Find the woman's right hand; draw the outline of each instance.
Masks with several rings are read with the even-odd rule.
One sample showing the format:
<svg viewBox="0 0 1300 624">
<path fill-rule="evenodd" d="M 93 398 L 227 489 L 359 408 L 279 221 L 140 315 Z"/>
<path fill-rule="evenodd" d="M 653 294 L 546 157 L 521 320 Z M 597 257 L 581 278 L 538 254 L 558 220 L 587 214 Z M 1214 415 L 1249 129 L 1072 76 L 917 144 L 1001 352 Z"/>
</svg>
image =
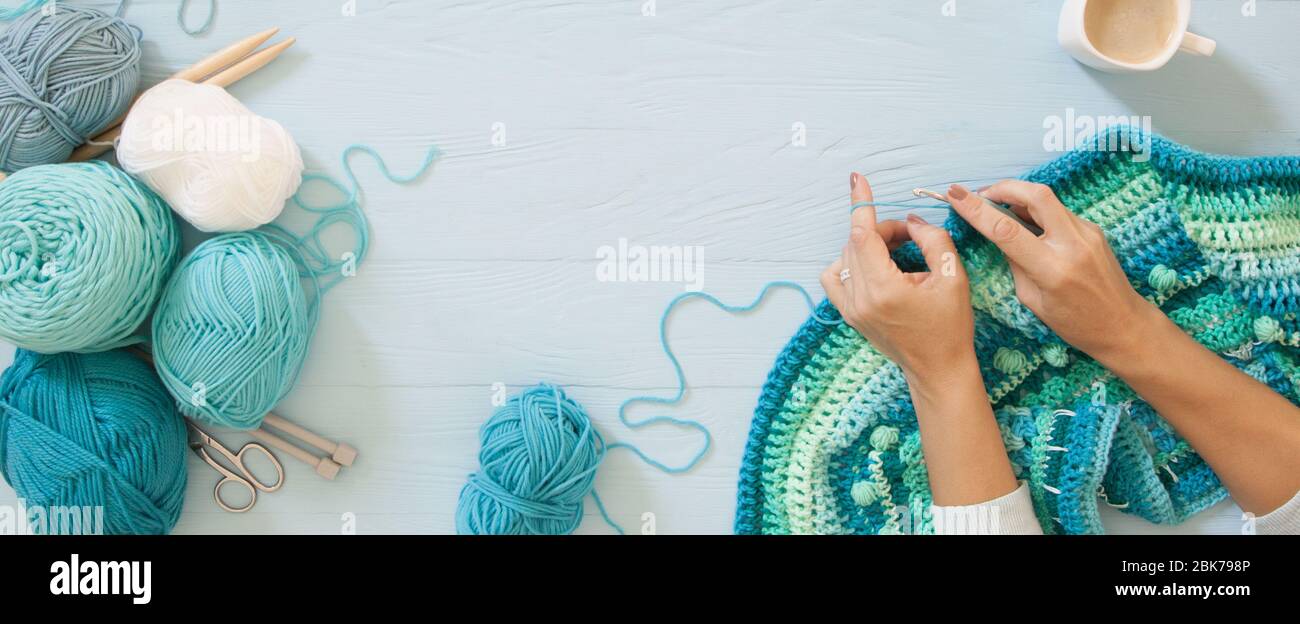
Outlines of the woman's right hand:
<svg viewBox="0 0 1300 624">
<path fill-rule="evenodd" d="M 1067 342 L 1098 360 L 1120 357 L 1139 340 L 1152 323 L 1169 323 L 1159 310 L 1134 290 L 1099 227 L 1069 212 L 1048 186 L 1012 180 L 997 183 L 980 194 L 989 200 L 1010 206 L 1022 217 L 1037 223 L 1045 232 L 1038 237 L 1007 216 L 982 202 L 979 196 L 956 184 L 949 189 L 948 199 L 956 212 L 1004 252 L 1014 277 L 1017 296 L 1036 316 Z"/>
<path fill-rule="evenodd" d="M 1012 206 L 1020 216 L 1032 219 L 1046 231 L 1039 238 L 958 185 L 948 191 L 955 211 L 1002 250 L 1010 262 L 1019 299 L 1063 339 L 1091 356 L 1136 392 L 1203 457 L 1243 510 L 1259 515 L 1270 514 L 1297 497 L 1300 486 L 1300 410 L 1289 400 L 1242 371 L 1190 337 L 1133 289 L 1099 228 L 1069 212 L 1048 187 L 1011 180 L 994 185 L 982 194 L 990 200 Z M 1173 474 L 1180 467 L 1163 466 Z"/>
</svg>

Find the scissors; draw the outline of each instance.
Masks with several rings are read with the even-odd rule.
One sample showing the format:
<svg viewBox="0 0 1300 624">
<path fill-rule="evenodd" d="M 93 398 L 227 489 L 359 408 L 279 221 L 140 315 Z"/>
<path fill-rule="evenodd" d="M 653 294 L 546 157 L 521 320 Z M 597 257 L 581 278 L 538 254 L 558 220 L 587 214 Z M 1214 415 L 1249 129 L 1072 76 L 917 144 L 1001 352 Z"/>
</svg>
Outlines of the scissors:
<svg viewBox="0 0 1300 624">
<path fill-rule="evenodd" d="M 227 512 L 240 513 L 249 511 L 255 504 L 258 490 L 268 493 L 275 492 L 283 486 L 285 476 L 282 465 L 268 449 L 258 443 L 249 443 L 242 447 L 238 453 L 232 453 L 193 423 L 188 421 L 187 425 L 192 437 L 189 445 L 202 459 L 223 476 L 214 488 L 214 498 L 218 506 Z M 251 451 L 260 452 L 268 458 L 277 472 L 278 480 L 273 484 L 266 484 L 257 479 L 244 463 L 244 456 Z M 220 495 L 223 487 L 232 483 L 239 484 L 250 492 L 250 500 L 246 506 L 239 508 L 228 505 Z M 207 450 L 211 449 L 229 461 L 242 475 L 237 474 L 216 461 Z"/>
</svg>

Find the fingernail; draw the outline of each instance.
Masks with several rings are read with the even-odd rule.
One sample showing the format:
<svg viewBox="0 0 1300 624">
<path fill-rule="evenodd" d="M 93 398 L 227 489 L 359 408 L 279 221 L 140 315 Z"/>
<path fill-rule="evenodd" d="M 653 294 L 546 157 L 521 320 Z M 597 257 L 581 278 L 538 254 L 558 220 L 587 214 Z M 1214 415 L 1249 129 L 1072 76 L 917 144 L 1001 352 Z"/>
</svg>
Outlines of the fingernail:
<svg viewBox="0 0 1300 624">
<path fill-rule="evenodd" d="M 850 176 L 850 183 L 851 189 L 856 189 L 860 175 L 856 172 L 852 172 Z"/>
<path fill-rule="evenodd" d="M 967 197 L 969 193 L 965 188 L 957 184 L 955 184 L 950 187 L 949 192 L 950 197 L 956 200 L 961 201 Z"/>
<path fill-rule="evenodd" d="M 906 220 L 911 223 L 921 225 L 928 225 L 928 222 L 918 215 L 916 214 L 907 214 Z"/>
</svg>

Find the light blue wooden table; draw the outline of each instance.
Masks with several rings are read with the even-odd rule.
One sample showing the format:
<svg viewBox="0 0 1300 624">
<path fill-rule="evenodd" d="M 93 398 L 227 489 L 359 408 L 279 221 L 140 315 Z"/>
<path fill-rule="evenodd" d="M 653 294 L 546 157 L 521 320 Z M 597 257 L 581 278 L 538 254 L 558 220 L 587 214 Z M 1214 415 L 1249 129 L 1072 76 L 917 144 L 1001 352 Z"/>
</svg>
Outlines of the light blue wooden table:
<svg viewBox="0 0 1300 624">
<path fill-rule="evenodd" d="M 1055 156 L 1043 148 L 1045 118 L 1075 115 L 1150 115 L 1156 131 L 1199 149 L 1243 154 L 1300 153 L 1300 2 L 1258 0 L 1255 17 L 1243 17 L 1239 0 L 1197 0 L 1192 24 L 1221 45 L 1212 59 L 1179 58 L 1159 73 L 1141 77 L 1106 76 L 1079 66 L 1056 46 L 1057 1 L 943 0 L 577 0 L 394 1 L 390 0 L 221 0 L 212 31 L 194 39 L 179 31 L 173 0 L 133 0 L 126 17 L 144 29 L 149 83 L 241 37 L 277 24 L 300 42 L 273 66 L 231 89 L 251 108 L 284 124 L 298 139 L 311 166 L 338 173 L 338 153 L 353 141 L 374 144 L 399 171 L 414 166 L 430 144 L 446 152 L 433 174 L 414 187 L 395 187 L 358 159 L 375 246 L 361 274 L 330 294 L 302 382 L 278 412 L 361 450 L 359 463 L 329 483 L 285 457 L 289 483 L 246 515 L 223 514 L 210 499 L 216 475 L 195 458 L 180 533 L 339 533 L 345 514 L 354 514 L 358 533 L 451 533 L 457 494 L 477 462 L 477 428 L 491 412 L 494 383 L 516 390 L 544 379 L 562 385 L 589 408 L 608 439 L 635 442 L 667 462 L 685 461 L 701 442 L 689 432 L 663 428 L 633 432 L 616 423 L 616 405 L 629 395 L 673 392 L 673 375 L 657 344 L 658 315 L 683 284 L 606 282 L 597 280 L 598 249 L 620 244 L 703 248 L 703 287 L 732 303 L 748 302 L 770 278 L 797 280 L 821 296 L 816 277 L 846 238 L 847 174 L 855 169 L 868 175 L 880 199 L 899 198 L 914 186 L 1011 178 Z M 734 319 L 699 301 L 682 306 L 670 332 L 691 383 L 687 400 L 669 414 L 699 419 L 713 431 L 716 445 L 699 468 L 686 476 L 663 476 L 625 452 L 614 452 L 598 475 L 597 488 L 616 520 L 637 533 L 648 511 L 661 534 L 729 532 L 740 456 L 756 398 L 774 357 L 808 313 L 798 295 L 783 291 L 754 313 Z M 1110 513 L 1112 531 L 1238 532 L 1239 512 L 1227 502 L 1182 527 L 1160 529 Z M 583 533 L 609 532 L 590 505 Z M 0 486 L 0 505 L 15 503 L 12 490 Z"/>
</svg>

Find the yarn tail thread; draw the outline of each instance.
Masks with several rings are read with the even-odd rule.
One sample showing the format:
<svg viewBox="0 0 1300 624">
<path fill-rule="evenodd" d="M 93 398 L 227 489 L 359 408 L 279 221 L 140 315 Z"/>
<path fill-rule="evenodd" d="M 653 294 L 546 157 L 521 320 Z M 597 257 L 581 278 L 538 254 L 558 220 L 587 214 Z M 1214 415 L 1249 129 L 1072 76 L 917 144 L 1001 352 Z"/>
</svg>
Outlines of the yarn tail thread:
<svg viewBox="0 0 1300 624">
<path fill-rule="evenodd" d="M 622 448 L 631 451 L 647 464 L 669 474 L 683 473 L 693 469 L 706 455 L 712 444 L 712 437 L 707 428 L 697 421 L 677 418 L 664 415 L 654 416 L 638 421 L 631 420 L 627 415 L 628 407 L 635 403 L 649 403 L 665 406 L 677 405 L 685 396 L 687 383 L 683 367 L 671 347 L 667 334 L 669 321 L 675 309 L 684 302 L 693 299 L 702 299 L 727 313 L 735 315 L 751 312 L 759 307 L 771 291 L 779 289 L 788 289 L 797 291 L 819 322 L 829 325 L 836 325 L 843 322 L 837 319 L 826 319 L 816 315 L 816 305 L 807 290 L 801 285 L 792 281 L 778 280 L 767 283 L 751 303 L 737 306 L 725 303 L 715 296 L 704 292 L 686 292 L 675 297 L 666 307 L 659 320 L 659 338 L 661 347 L 673 369 L 678 388 L 672 397 L 645 395 L 631 397 L 621 403 L 618 410 L 618 418 L 627 428 L 635 430 L 660 423 L 699 430 L 703 436 L 704 443 L 691 459 L 683 465 L 675 467 L 669 466 L 649 456 L 638 447 L 629 443 L 616 443 L 609 445 L 610 449 Z"/>
<path fill-rule="evenodd" d="M 211 27 L 215 20 L 216 12 L 216 4 L 215 0 L 208 0 L 208 7 L 205 20 L 198 26 L 192 29 L 185 23 L 185 14 L 190 0 L 181 0 L 177 10 L 177 23 L 182 30 L 187 34 L 191 36 L 196 36 L 207 32 Z M 123 0 L 123 6 L 127 0 Z"/>
<path fill-rule="evenodd" d="M 346 183 L 341 183 L 334 177 L 321 173 L 306 173 L 300 190 L 290 199 L 290 203 L 305 212 L 318 215 L 317 221 L 306 234 L 298 234 L 280 224 L 270 223 L 258 230 L 294 250 L 299 257 L 300 272 L 309 279 L 321 294 L 326 293 L 349 275 L 346 269 L 360 267 L 369 253 L 369 229 L 361 203 L 361 186 L 351 163 L 351 155 L 359 153 L 370 156 L 375 162 L 381 174 L 391 183 L 404 185 L 413 183 L 427 174 L 442 153 L 437 147 L 430 147 L 420 164 L 411 174 L 401 175 L 393 173 L 383 156 L 371 146 L 353 143 L 344 149 L 340 159 Z M 323 233 L 337 225 L 348 227 L 355 233 L 356 241 L 353 249 L 336 258 L 332 255 L 323 239 Z M 344 198 L 336 203 L 314 204 L 306 198 L 305 190 L 313 183 L 322 184 Z"/>
<path fill-rule="evenodd" d="M 185 21 L 185 16 L 190 0 L 180 0 L 177 11 L 176 19 L 179 26 L 185 33 L 191 36 L 195 36 L 206 33 L 211 27 L 215 20 L 216 10 L 216 0 L 208 0 L 208 9 L 204 20 L 198 27 L 190 28 Z M 55 0 L 26 0 L 23 4 L 13 7 L 0 7 L 0 21 L 11 21 L 34 10 L 43 9 L 47 4 L 52 6 Z M 130 0 L 121 0 L 114 13 L 117 17 L 122 17 Z"/>
<path fill-rule="evenodd" d="M 0 7 L 0 21 L 11 21 L 32 11 L 41 8 L 51 0 L 26 0 L 26 2 L 14 7 Z"/>
</svg>

